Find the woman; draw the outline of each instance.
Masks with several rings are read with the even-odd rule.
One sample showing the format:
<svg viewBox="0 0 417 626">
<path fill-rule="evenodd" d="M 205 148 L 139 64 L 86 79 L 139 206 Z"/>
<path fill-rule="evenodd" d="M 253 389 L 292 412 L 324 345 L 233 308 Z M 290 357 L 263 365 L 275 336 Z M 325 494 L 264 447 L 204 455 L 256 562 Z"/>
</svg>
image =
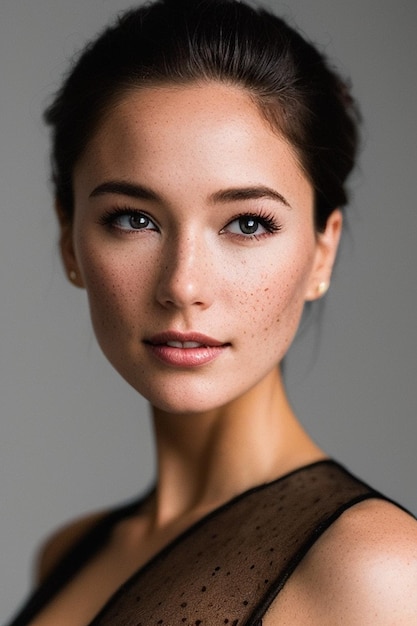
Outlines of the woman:
<svg viewBox="0 0 417 626">
<path fill-rule="evenodd" d="M 53 168 L 63 261 L 70 281 L 87 291 L 95 334 L 105 355 L 127 382 L 152 403 L 159 471 L 154 489 L 142 499 L 112 512 L 87 517 L 59 532 L 45 547 L 40 564 L 39 587 L 13 624 L 77 626 L 115 624 L 410 624 L 417 621 L 417 527 L 412 517 L 330 460 L 301 427 L 287 399 L 279 367 L 296 332 L 306 302 L 320 299 L 328 289 L 342 226 L 342 208 L 347 202 L 345 182 L 354 164 L 357 140 L 354 106 L 347 89 L 316 50 L 279 19 L 232 0 L 194 2 L 167 0 L 128 13 L 84 51 L 45 116 L 54 133 Z"/>
</svg>

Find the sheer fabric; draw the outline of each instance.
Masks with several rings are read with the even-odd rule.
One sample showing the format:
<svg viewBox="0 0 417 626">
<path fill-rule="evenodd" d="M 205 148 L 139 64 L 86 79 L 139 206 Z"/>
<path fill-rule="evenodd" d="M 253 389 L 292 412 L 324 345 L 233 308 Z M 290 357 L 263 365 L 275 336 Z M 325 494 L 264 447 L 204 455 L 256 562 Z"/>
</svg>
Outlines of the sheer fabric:
<svg viewBox="0 0 417 626">
<path fill-rule="evenodd" d="M 261 626 L 263 617 L 298 564 L 318 538 L 346 509 L 363 500 L 384 497 L 353 476 L 335 461 L 327 460 L 304 467 L 268 484 L 259 486 L 240 495 L 202 519 L 172 542 L 124 584 L 113 596 L 89 626 Z M 96 526 L 60 564 L 11 626 L 25 626 L 85 563 L 103 547 L 117 521 L 138 511 L 139 501 L 112 513 Z"/>
</svg>

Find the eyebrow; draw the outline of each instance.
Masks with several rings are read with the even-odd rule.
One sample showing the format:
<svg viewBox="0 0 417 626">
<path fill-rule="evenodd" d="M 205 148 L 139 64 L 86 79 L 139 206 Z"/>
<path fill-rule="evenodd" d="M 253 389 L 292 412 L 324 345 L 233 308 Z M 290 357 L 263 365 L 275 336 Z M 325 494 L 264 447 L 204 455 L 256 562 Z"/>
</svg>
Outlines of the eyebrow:
<svg viewBox="0 0 417 626">
<path fill-rule="evenodd" d="M 265 198 L 274 200 L 290 208 L 290 204 L 283 195 L 273 189 L 266 186 L 261 185 L 259 186 L 252 186 L 240 188 L 233 188 L 219 191 L 213 194 L 210 198 L 213 202 L 220 202 L 239 201 L 261 199 Z"/>
<path fill-rule="evenodd" d="M 90 198 L 108 194 L 124 195 L 138 199 L 147 200 L 160 200 L 159 196 L 150 189 L 145 186 L 122 181 L 107 181 L 97 186 L 90 194 Z"/>
<path fill-rule="evenodd" d="M 235 201 L 253 200 L 266 198 L 271 199 L 284 205 L 291 208 L 289 203 L 284 196 L 275 190 L 269 187 L 261 185 L 232 188 L 218 191 L 211 195 L 209 199 L 211 203 L 225 203 Z M 97 186 L 90 194 L 90 198 L 108 194 L 123 195 L 137 199 L 142 200 L 160 201 L 161 199 L 156 193 L 146 186 L 127 182 L 114 180 L 105 182 Z"/>
</svg>

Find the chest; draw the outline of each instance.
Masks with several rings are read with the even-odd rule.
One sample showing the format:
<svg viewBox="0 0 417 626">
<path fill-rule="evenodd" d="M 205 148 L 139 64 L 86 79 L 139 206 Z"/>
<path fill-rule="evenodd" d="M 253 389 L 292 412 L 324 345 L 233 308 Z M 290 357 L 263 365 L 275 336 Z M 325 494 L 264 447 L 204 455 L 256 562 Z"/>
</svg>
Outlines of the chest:
<svg viewBox="0 0 417 626">
<path fill-rule="evenodd" d="M 85 626 L 90 622 L 90 626 L 148 626 L 152 624 L 175 626 L 190 625 L 212 626 L 220 624 L 240 626 L 259 626 L 268 609 L 305 554 L 325 530 L 349 504 L 371 495 L 369 488 L 345 474 L 337 466 L 321 463 L 306 475 L 299 471 L 285 479 L 246 493 L 205 517 L 159 550 L 151 549 L 146 564 L 138 567 L 138 561 L 126 554 L 122 560 L 108 546 L 82 567 L 51 601 L 31 626 Z"/>
</svg>

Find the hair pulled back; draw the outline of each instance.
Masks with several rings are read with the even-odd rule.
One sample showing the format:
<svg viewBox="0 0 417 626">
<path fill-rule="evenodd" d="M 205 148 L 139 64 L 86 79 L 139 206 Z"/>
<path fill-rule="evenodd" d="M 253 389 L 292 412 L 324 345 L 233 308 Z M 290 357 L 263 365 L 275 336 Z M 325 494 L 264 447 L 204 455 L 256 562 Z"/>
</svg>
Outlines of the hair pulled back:
<svg viewBox="0 0 417 626">
<path fill-rule="evenodd" d="M 192 81 L 217 80 L 239 85 L 248 90 L 269 122 L 290 142 L 297 152 L 300 163 L 315 189 L 315 212 L 317 229 L 322 230 L 332 209 L 345 205 L 347 201 L 345 182 L 354 164 L 358 140 L 355 107 L 346 85 L 328 65 L 322 54 L 282 20 L 265 10 L 253 8 L 237 0 L 159 0 L 124 13 L 82 52 L 45 115 L 45 120 L 53 129 L 52 167 L 56 198 L 66 216 L 71 220 L 73 209 L 73 169 L 103 115 L 121 95 L 142 86 L 164 83 L 186 84 Z"/>
</svg>

